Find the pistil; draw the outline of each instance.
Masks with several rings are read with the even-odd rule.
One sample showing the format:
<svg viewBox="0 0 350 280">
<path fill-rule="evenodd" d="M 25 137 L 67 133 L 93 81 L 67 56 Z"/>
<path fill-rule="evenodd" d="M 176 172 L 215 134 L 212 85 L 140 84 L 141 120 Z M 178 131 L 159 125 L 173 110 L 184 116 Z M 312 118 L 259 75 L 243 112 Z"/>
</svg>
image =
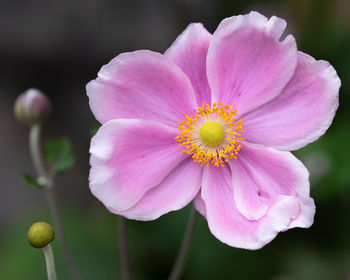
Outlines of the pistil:
<svg viewBox="0 0 350 280">
<path fill-rule="evenodd" d="M 212 104 L 212 108 L 209 104 L 203 102 L 202 106 L 197 109 L 195 115 L 191 116 L 185 114 L 186 120 L 179 122 L 179 135 L 175 137 L 176 141 L 180 142 L 179 145 L 184 147 L 181 153 L 191 154 L 194 161 L 199 163 L 203 166 L 209 167 L 210 163 L 214 166 L 219 167 L 219 166 L 224 167 L 224 163 L 229 159 L 236 159 L 241 146 L 240 142 L 245 139 L 240 134 L 245 131 L 242 129 L 244 121 L 240 120 L 236 121 L 237 112 L 230 106 L 220 102 Z"/>
</svg>

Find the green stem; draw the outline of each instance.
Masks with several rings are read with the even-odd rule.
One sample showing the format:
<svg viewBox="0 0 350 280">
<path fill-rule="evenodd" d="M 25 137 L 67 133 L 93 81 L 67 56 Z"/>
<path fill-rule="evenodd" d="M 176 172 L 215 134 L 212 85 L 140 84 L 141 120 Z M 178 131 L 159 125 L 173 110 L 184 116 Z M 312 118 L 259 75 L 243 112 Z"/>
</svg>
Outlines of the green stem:
<svg viewBox="0 0 350 280">
<path fill-rule="evenodd" d="M 37 124 L 30 127 L 29 144 L 30 148 L 30 152 L 33 164 L 39 178 L 39 179 L 44 180 L 47 176 L 43 163 L 42 158 L 40 143 L 41 125 Z"/>
<path fill-rule="evenodd" d="M 179 279 L 184 268 L 185 263 L 188 256 L 189 250 L 193 236 L 194 231 L 198 217 L 198 213 L 194 207 L 193 205 L 190 215 L 189 219 L 183 240 L 178 255 L 171 272 L 169 277 L 168 280 L 175 280 Z"/>
<path fill-rule="evenodd" d="M 121 279 L 125 280 L 129 280 L 130 278 L 130 265 L 129 258 L 128 239 L 126 221 L 122 216 L 119 216 L 119 239 L 121 267 Z"/>
<path fill-rule="evenodd" d="M 57 234 L 59 246 L 60 246 L 64 259 L 67 265 L 72 276 L 76 280 L 80 280 L 81 278 L 69 251 L 64 233 L 62 222 L 56 200 L 53 192 L 54 190 L 54 181 L 52 175 L 46 171 L 45 166 L 43 162 L 41 150 L 40 141 L 41 126 L 38 124 L 31 126 L 30 130 L 29 141 L 30 152 L 33 164 L 37 173 L 38 178 L 38 182 L 44 187 L 45 197 L 47 201 L 51 215 L 53 219 Z"/>
<path fill-rule="evenodd" d="M 47 271 L 48 276 L 48 280 L 57 280 L 57 278 L 55 268 L 54 257 L 52 249 L 51 243 L 44 247 L 43 246 L 43 250 L 45 258 Z"/>
</svg>

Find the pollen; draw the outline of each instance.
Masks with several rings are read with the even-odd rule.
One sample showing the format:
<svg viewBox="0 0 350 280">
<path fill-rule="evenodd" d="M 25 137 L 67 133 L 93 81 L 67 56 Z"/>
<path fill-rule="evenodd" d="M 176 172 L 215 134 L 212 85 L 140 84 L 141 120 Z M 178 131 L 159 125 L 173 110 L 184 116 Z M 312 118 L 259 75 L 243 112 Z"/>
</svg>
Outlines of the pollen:
<svg viewBox="0 0 350 280">
<path fill-rule="evenodd" d="M 244 139 L 241 134 L 245 132 L 243 129 L 243 120 L 236 120 L 237 111 L 232 106 L 226 105 L 220 102 L 216 102 L 211 106 L 207 103 L 203 103 L 195 112 L 193 116 L 185 115 L 185 120 L 179 122 L 179 134 L 174 139 L 179 142 L 179 145 L 184 147 L 181 153 L 191 155 L 194 161 L 201 164 L 203 166 L 209 167 L 210 164 L 217 167 L 224 167 L 228 159 L 236 159 L 239 151 L 241 147 L 241 143 Z"/>
</svg>

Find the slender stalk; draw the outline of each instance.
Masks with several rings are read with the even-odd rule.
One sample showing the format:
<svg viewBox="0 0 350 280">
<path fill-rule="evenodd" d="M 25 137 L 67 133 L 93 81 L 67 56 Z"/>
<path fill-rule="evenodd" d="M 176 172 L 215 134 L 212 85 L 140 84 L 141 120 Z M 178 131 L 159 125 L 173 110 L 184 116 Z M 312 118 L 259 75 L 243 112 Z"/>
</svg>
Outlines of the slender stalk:
<svg viewBox="0 0 350 280">
<path fill-rule="evenodd" d="M 168 280 L 174 280 L 179 279 L 183 270 L 188 254 L 191 243 L 193 236 L 194 231 L 198 217 L 198 214 L 193 205 L 193 207 L 191 211 L 189 219 L 183 240 L 178 255 L 171 272 L 169 277 Z"/>
<path fill-rule="evenodd" d="M 73 260 L 69 251 L 64 233 L 62 222 L 59 211 L 54 194 L 53 193 L 54 187 L 54 183 L 53 178 L 49 172 L 46 172 L 42 157 L 41 149 L 40 144 L 40 139 L 41 127 L 38 123 L 37 125 L 32 125 L 30 131 L 29 142 L 30 152 L 33 164 L 37 173 L 39 183 L 43 185 L 46 199 L 49 207 L 50 212 L 54 222 L 57 234 L 58 240 L 59 245 L 66 263 L 73 278 L 77 280 L 81 279 Z"/>
<path fill-rule="evenodd" d="M 46 189 L 45 194 L 54 223 L 55 224 L 58 241 L 59 244 L 62 251 L 63 256 L 68 267 L 73 278 L 77 280 L 81 279 L 70 253 L 65 236 L 63 228 L 62 222 L 54 194 L 53 193 L 54 189 Z"/>
<path fill-rule="evenodd" d="M 130 265 L 129 258 L 128 239 L 126 221 L 122 216 L 119 216 L 119 239 L 121 266 L 121 279 L 124 280 L 129 280 L 130 278 Z"/>
<path fill-rule="evenodd" d="M 30 152 L 33 164 L 38 175 L 41 180 L 45 179 L 47 177 L 44 165 L 43 166 L 42 155 L 40 145 L 40 141 L 41 125 L 39 124 L 35 124 L 37 125 L 33 125 L 30 127 L 29 144 L 30 148 Z"/>
<path fill-rule="evenodd" d="M 57 278 L 55 268 L 54 257 L 52 249 L 51 243 L 44 247 L 43 246 L 43 250 L 45 258 L 47 271 L 48 276 L 48 280 L 57 280 Z"/>
</svg>

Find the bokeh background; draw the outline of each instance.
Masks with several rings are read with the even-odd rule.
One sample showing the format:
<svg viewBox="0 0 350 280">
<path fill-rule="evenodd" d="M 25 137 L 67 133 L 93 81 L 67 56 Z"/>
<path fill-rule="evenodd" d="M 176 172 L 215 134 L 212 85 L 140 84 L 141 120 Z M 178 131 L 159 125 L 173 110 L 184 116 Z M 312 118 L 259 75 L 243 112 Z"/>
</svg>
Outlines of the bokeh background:
<svg viewBox="0 0 350 280">
<path fill-rule="evenodd" d="M 121 279 L 118 251 L 118 226 L 117 217 L 109 213 L 91 194 L 88 187 L 88 149 L 91 136 L 90 129 L 97 123 L 90 112 L 84 85 L 95 77 L 100 67 L 121 52 L 142 49 L 164 52 L 182 30 L 191 22 L 202 22 L 211 33 L 224 17 L 256 10 L 268 16 L 276 15 L 285 18 L 288 23 L 287 32 L 295 35 L 299 49 L 319 59 L 328 60 L 336 68 L 341 79 L 340 106 L 332 126 L 322 139 L 295 153 L 304 161 L 311 173 L 311 192 L 316 201 L 317 211 L 314 225 L 309 229 L 294 229 L 279 235 L 275 240 L 259 251 L 249 251 L 232 248 L 221 243 L 210 234 L 205 220 L 201 217 L 195 232 L 193 245 L 183 279 L 222 279 L 327 280 L 350 279 L 350 109 L 350 0 L 282 0 L 278 1 L 256 0 L 235 1 L 231 0 L 127 0 L 0 0 L 0 125 L 1 129 L 0 146 L 0 279 L 46 279 L 44 259 L 41 251 L 31 248 L 26 242 L 26 231 L 32 223 L 40 220 L 52 222 L 42 192 L 21 183 L 20 174 L 24 171 L 34 174 L 28 151 L 28 128 L 18 123 L 11 112 L 16 95 L 31 87 L 41 88 L 52 100 L 54 109 L 52 117 L 44 126 L 43 139 L 67 136 L 73 141 L 76 160 L 75 168 L 57 179 L 56 194 L 59 200 L 70 249 L 84 279 Z M 132 259 L 131 259 L 133 279 L 165 279 L 177 254 L 189 212 L 188 207 L 178 212 L 168 214 L 153 222 L 148 223 L 128 221 Z M 57 245 L 54 241 L 58 279 L 70 279 Z"/>
</svg>

